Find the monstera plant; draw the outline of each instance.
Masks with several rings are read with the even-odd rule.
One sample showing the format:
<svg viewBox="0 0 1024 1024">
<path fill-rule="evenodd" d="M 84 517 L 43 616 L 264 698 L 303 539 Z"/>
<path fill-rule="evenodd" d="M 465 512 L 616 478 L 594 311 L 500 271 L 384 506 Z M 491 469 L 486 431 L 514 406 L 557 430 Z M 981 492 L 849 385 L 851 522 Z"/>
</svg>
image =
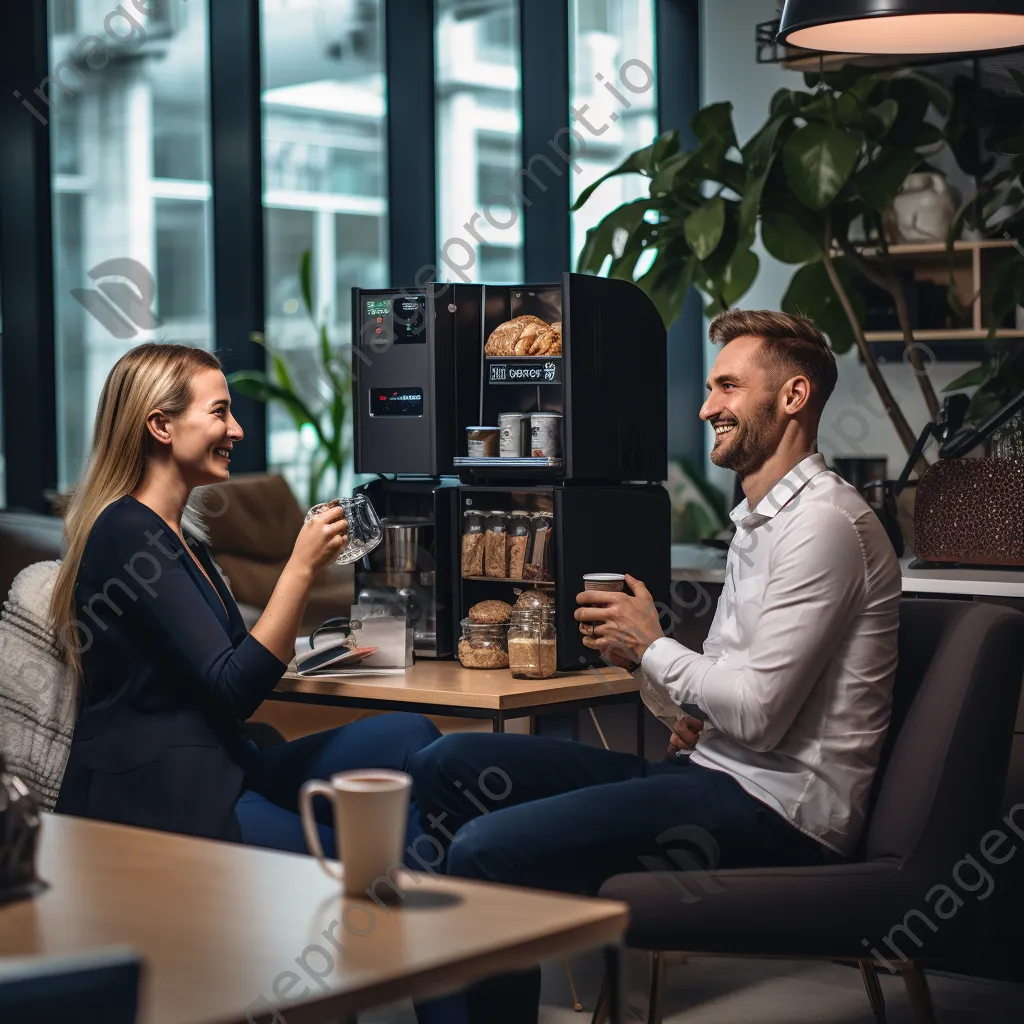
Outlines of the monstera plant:
<svg viewBox="0 0 1024 1024">
<path fill-rule="evenodd" d="M 577 270 L 633 280 L 653 299 L 667 325 L 677 317 L 692 284 L 704 296 L 707 316 L 729 309 L 750 289 L 760 264 L 753 247 L 758 234 L 769 255 L 796 268 L 780 307 L 812 318 L 839 354 L 855 345 L 903 445 L 910 451 L 916 436 L 896 402 L 864 336 L 865 301 L 861 289 L 867 281 L 891 293 L 898 314 L 906 350 L 932 419 L 938 414 L 939 402 L 915 344 L 906 301 L 886 245 L 881 218 L 909 174 L 947 143 L 944 131 L 933 122 L 947 120 L 953 97 L 945 87 L 921 73 L 872 70 L 849 66 L 838 71 L 804 76 L 806 89 L 780 89 L 772 96 L 764 125 L 742 144 L 736 137 L 730 103 L 716 103 L 699 111 L 690 122 L 697 145 L 684 148 L 677 131 L 667 132 L 585 189 L 572 209 L 581 207 L 604 180 L 620 174 L 639 174 L 649 179 L 649 196 L 619 206 L 589 232 Z"/>
<path fill-rule="evenodd" d="M 317 321 L 312 298 L 311 272 L 312 260 L 310 250 L 305 250 L 300 258 L 299 279 L 303 304 L 317 334 L 320 369 L 312 380 L 306 381 L 290 368 L 286 358 L 261 338 L 256 340 L 267 350 L 272 371 L 243 370 L 228 374 L 228 383 L 241 394 L 269 403 L 276 403 L 287 411 L 299 431 L 312 430 L 316 440 L 312 461 L 307 503 L 311 506 L 321 500 L 321 487 L 337 484 L 349 459 L 349 447 L 347 439 L 350 404 L 351 371 L 342 351 L 332 346 L 326 324 Z M 333 472 L 333 481 L 327 478 Z"/>
</svg>

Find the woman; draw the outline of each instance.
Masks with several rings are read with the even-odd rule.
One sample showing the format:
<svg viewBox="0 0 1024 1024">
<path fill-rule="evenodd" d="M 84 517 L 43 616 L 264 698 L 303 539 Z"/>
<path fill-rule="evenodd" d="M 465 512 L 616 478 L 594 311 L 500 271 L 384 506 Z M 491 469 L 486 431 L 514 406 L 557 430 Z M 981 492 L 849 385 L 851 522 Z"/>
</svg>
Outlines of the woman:
<svg viewBox="0 0 1024 1024">
<path fill-rule="evenodd" d="M 108 376 L 100 398 L 90 462 L 81 485 L 74 490 L 65 518 L 66 553 L 55 584 L 50 613 L 60 651 L 82 683 L 81 708 L 56 809 L 60 812 L 297 852 L 306 850 L 297 809 L 297 793 L 305 780 L 363 766 L 405 770 L 412 755 L 440 735 L 422 716 L 397 714 L 375 717 L 261 751 L 245 737 L 242 724 L 268 696 L 287 667 L 314 576 L 335 560 L 348 541 L 343 510 L 334 507 L 304 525 L 263 614 L 250 633 L 205 546 L 186 534 L 201 528 L 194 488 L 228 479 L 232 449 L 244 436 L 231 412 L 228 387 L 217 358 L 204 350 L 178 345 L 144 343 L 121 357 Z M 328 855 L 334 850 L 329 805 L 319 800 L 321 840 Z M 420 832 L 416 805 L 410 809 L 410 842 Z"/>
</svg>

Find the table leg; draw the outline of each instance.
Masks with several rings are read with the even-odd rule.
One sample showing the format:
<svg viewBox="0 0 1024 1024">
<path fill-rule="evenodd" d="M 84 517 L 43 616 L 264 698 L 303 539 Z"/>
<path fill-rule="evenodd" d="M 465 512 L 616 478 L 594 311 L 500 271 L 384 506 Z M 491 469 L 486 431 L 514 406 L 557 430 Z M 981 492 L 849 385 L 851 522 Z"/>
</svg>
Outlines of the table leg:
<svg viewBox="0 0 1024 1024">
<path fill-rule="evenodd" d="M 638 756 L 645 757 L 645 705 L 638 694 L 635 702 L 636 748 L 636 752 Z"/>
<path fill-rule="evenodd" d="M 502 711 L 497 711 L 494 718 L 492 720 L 492 732 L 499 733 L 503 733 L 505 730 L 505 717 Z"/>
</svg>

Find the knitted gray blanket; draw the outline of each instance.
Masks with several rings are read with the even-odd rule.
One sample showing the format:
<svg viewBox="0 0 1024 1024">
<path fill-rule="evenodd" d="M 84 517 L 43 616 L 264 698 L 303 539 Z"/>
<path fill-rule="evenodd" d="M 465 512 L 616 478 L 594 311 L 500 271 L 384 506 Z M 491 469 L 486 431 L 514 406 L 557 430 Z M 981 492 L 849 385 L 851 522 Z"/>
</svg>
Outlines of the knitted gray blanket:
<svg viewBox="0 0 1024 1024">
<path fill-rule="evenodd" d="M 58 560 L 33 563 L 21 571 L 14 580 L 0 616 L 0 749 L 6 760 L 8 772 L 18 776 L 38 793 L 44 808 L 52 809 L 55 804 L 67 762 L 77 710 L 78 688 L 54 653 L 52 636 L 48 621 L 48 607 L 59 564 Z"/>
</svg>

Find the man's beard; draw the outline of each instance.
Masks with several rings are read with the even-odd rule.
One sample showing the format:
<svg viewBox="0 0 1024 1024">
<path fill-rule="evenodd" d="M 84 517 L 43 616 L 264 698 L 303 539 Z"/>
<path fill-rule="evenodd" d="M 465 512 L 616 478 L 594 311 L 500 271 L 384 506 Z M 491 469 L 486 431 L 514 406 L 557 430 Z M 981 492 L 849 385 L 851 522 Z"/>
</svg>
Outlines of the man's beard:
<svg viewBox="0 0 1024 1024">
<path fill-rule="evenodd" d="M 717 444 L 710 453 L 710 459 L 715 465 L 735 471 L 741 478 L 759 470 L 774 450 L 776 398 L 772 397 L 762 403 L 742 422 L 738 420 L 731 433 L 727 435 L 728 441 Z"/>
</svg>

